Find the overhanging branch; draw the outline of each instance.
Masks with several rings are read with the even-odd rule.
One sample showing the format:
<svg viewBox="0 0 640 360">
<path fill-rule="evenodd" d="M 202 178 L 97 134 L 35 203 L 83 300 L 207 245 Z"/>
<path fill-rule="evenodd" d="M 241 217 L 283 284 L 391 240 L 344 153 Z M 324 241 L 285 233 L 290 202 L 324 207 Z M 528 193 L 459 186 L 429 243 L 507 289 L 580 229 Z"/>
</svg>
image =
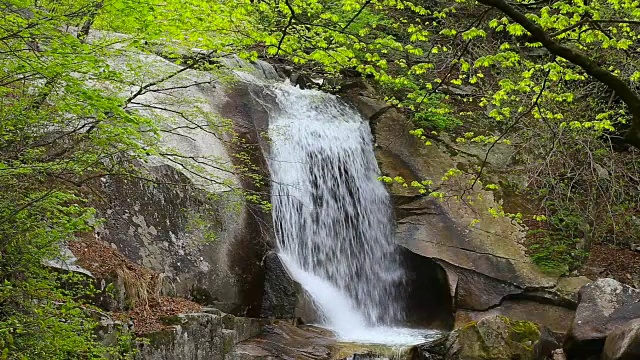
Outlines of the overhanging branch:
<svg viewBox="0 0 640 360">
<path fill-rule="evenodd" d="M 504 0 L 478 0 L 479 3 L 498 9 L 514 21 L 524 27 L 536 41 L 541 43 L 549 52 L 563 58 L 576 65 L 582 68 L 586 73 L 604 84 L 616 93 L 627 106 L 633 120 L 630 128 L 625 138 L 627 142 L 637 148 L 640 148 L 640 96 L 634 92 L 626 82 L 611 72 L 602 67 L 595 61 L 585 54 L 577 50 L 561 44 L 552 38 L 552 36 L 521 12 L 516 9 Z"/>
</svg>

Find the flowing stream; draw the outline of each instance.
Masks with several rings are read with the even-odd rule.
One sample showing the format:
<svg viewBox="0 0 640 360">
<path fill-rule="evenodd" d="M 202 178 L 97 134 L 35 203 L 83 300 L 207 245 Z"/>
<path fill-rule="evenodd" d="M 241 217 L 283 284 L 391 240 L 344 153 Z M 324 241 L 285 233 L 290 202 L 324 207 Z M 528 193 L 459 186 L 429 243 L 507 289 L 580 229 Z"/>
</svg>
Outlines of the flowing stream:
<svg viewBox="0 0 640 360">
<path fill-rule="evenodd" d="M 280 257 L 290 273 L 309 294 L 322 318 L 322 326 L 332 329 L 341 341 L 398 345 L 408 345 L 424 342 L 430 331 L 402 328 L 405 318 L 404 273 L 393 237 L 393 222 L 389 196 L 383 184 L 377 179 L 380 174 L 373 151 L 373 142 L 368 123 L 351 107 L 335 96 L 316 90 L 304 90 L 284 82 L 261 80 L 255 97 L 268 109 L 270 149 L 269 164 L 272 180 L 272 192 L 273 216 Z M 240 77 L 254 85 L 260 80 L 243 72 Z"/>
</svg>

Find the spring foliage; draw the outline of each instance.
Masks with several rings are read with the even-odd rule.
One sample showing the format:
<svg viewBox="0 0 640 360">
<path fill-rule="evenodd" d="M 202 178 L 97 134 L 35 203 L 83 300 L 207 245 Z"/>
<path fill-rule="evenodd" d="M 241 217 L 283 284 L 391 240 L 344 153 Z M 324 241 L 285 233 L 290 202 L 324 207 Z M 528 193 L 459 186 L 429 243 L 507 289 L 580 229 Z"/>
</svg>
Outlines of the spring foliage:
<svg viewBox="0 0 640 360">
<path fill-rule="evenodd" d="M 569 213 L 594 226 L 604 223 L 616 234 L 628 229 L 620 215 L 637 211 L 635 160 L 614 154 L 613 147 L 625 142 L 638 146 L 640 70 L 640 3 L 636 0 L 547 1 L 459 0 L 444 2 L 385 0 L 180 0 L 78 0 L 0 0 L 0 346 L 2 359 L 50 359 L 99 358 L 112 351 L 94 342 L 92 329 L 96 324 L 89 305 L 83 303 L 85 288 L 68 285 L 75 282 L 43 265 L 60 254 L 58 245 L 96 224 L 95 212 L 85 204 L 79 192 L 89 182 L 106 174 L 128 175 L 136 172 L 129 164 L 159 153 L 157 144 L 161 131 L 157 119 L 131 112 L 127 106 L 155 80 L 141 69 L 116 69 L 107 61 L 125 48 L 158 53 L 184 66 L 209 70 L 209 61 L 195 62 L 192 49 L 197 48 L 207 58 L 234 53 L 252 59 L 259 57 L 285 59 L 304 71 L 330 79 L 353 71 L 374 80 L 388 102 L 412 115 L 422 129 L 414 133 L 429 146 L 432 132 L 470 123 L 478 125 L 477 133 L 458 137 L 464 141 L 511 144 L 513 135 L 524 163 L 533 164 L 530 181 L 541 197 L 552 198 L 548 215 Z M 123 36 L 91 37 L 97 31 L 119 32 Z M 428 181 L 409 185 L 426 192 Z M 593 203 L 609 205 L 605 216 Z M 499 135 L 481 133 L 486 129 L 497 130 Z M 455 168 L 449 176 L 460 175 Z"/>
</svg>

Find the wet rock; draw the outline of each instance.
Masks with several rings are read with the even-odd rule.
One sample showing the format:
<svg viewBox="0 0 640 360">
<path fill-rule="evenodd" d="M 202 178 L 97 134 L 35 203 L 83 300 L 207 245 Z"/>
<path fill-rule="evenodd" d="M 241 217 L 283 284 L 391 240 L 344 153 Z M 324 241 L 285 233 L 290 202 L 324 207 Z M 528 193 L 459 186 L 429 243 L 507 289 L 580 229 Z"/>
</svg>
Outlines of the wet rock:
<svg viewBox="0 0 640 360">
<path fill-rule="evenodd" d="M 610 333 L 606 339 L 602 359 L 605 360 L 631 360 L 640 359 L 640 318 L 626 323 Z"/>
<path fill-rule="evenodd" d="M 229 360 L 274 359 L 318 360 L 331 359 L 334 347 L 337 343 L 333 335 L 330 331 L 316 327 L 310 326 L 306 326 L 298 327 L 288 323 L 281 322 L 266 327 L 264 332 L 258 336 L 238 344 L 234 348 L 227 358 Z"/>
<path fill-rule="evenodd" d="M 266 327 L 264 332 L 260 335 L 237 344 L 231 353 L 227 355 L 226 360 L 282 359 L 309 360 L 347 360 L 384 359 L 407 360 L 442 360 L 445 352 L 444 344 L 447 336 L 440 335 L 435 339 L 417 346 L 401 346 L 349 343 L 338 342 L 331 331 L 310 325 L 296 326 L 287 322 L 278 322 Z"/>
<path fill-rule="evenodd" d="M 500 316 L 494 316 L 482 319 L 477 322 L 470 323 L 452 332 L 447 341 L 447 360 L 510 360 L 514 359 L 527 360 L 536 360 L 536 349 L 541 341 L 540 327 L 533 323 L 513 320 Z"/>
<path fill-rule="evenodd" d="M 502 315 L 514 320 L 518 320 L 529 321 L 543 324 L 556 334 L 566 334 L 574 315 L 574 311 L 567 308 L 525 299 L 506 299 L 498 306 L 485 311 L 458 310 L 456 313 L 456 328 L 471 321 L 477 321 L 488 316 Z"/>
<path fill-rule="evenodd" d="M 605 340 L 609 334 L 629 321 L 640 317 L 640 290 L 635 289 L 609 278 L 597 280 L 582 287 L 579 293 L 579 304 L 564 344 L 564 350 L 568 359 L 585 359 L 591 356 L 599 356 L 605 346 Z"/>
<path fill-rule="evenodd" d="M 411 349 L 409 358 L 412 360 L 444 360 L 447 353 L 447 336 L 443 336 L 436 339 L 425 343 L 416 345 Z"/>
<path fill-rule="evenodd" d="M 261 316 L 284 319 L 293 319 L 295 316 L 296 308 L 298 301 L 298 292 L 297 285 L 289 275 L 276 253 L 272 251 L 267 254 L 264 259 L 265 272 L 264 293 L 261 308 Z"/>
</svg>

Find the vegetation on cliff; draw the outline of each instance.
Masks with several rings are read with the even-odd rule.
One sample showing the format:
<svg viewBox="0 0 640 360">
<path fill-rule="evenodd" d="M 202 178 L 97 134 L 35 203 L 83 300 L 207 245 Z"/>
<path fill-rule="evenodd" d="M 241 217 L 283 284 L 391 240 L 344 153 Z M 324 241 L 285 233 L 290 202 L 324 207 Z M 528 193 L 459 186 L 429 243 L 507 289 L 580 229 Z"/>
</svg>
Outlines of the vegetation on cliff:
<svg viewBox="0 0 640 360">
<path fill-rule="evenodd" d="M 513 213 L 499 209 L 491 210 L 498 216 L 511 216 L 514 220 L 527 222 L 536 233 L 529 246 L 533 259 L 545 269 L 567 273 L 580 264 L 591 244 L 600 242 L 624 246 L 632 245 L 639 231 L 637 139 L 640 102 L 640 58 L 637 51 L 640 14 L 637 1 L 459 1 L 448 2 L 370 1 L 257 1 L 248 5 L 246 13 L 259 8 L 259 20 L 250 32 L 262 56 L 286 58 L 310 72 L 327 78 L 358 74 L 373 80 L 390 103 L 405 110 L 419 125 L 412 133 L 429 145 L 438 140 L 440 130 L 458 133 L 456 143 L 484 145 L 485 153 L 474 168 L 451 170 L 444 178 L 467 175 L 470 189 L 481 180 L 492 189 L 537 199 Z M 515 160 L 504 176 L 487 176 L 488 156 L 499 143 L 512 146 Z M 444 194 L 429 188 L 431 178 L 411 185 L 438 198 L 454 197 L 464 201 L 473 201 L 464 190 L 456 194 Z M 514 180 L 513 174 L 520 174 L 520 180 Z"/>
<path fill-rule="evenodd" d="M 381 0 L 303 0 L 179 1 L 93 0 L 67 1 L 0 0 L 0 346 L 2 359 L 62 359 L 103 357 L 110 350 L 94 342 L 95 312 L 86 302 L 87 289 L 73 275 L 52 271 L 47 262 L 60 256 L 59 244 L 96 225 L 95 211 L 85 205 L 81 195 L 91 181 L 107 175 L 140 176 L 130 164 L 160 154 L 156 145 L 162 130 L 155 119 L 129 110 L 128 106 L 163 80 L 135 69 L 117 69 L 108 60 L 127 47 L 160 53 L 187 68 L 211 69 L 212 58 L 234 53 L 249 58 L 265 57 L 293 63 L 302 71 L 328 79 L 361 75 L 374 81 L 390 103 L 405 110 L 421 128 L 413 133 L 429 145 L 443 128 L 460 135 L 456 141 L 485 144 L 489 152 L 498 143 L 512 145 L 517 160 L 512 166 L 527 179 L 524 184 L 501 179 L 485 179 L 511 191 L 540 199 L 526 214 L 544 234 L 531 250 L 540 265 L 569 271 L 593 241 L 627 245 L 639 235 L 640 174 L 636 148 L 640 145 L 640 6 L 638 0 L 512 0 L 459 0 L 448 2 Z M 486 174 L 486 155 L 477 168 L 453 170 L 451 176 L 469 175 L 471 188 Z M 97 30 L 117 32 L 123 36 L 90 37 Z M 429 192 L 427 179 L 415 186 Z"/>
</svg>

